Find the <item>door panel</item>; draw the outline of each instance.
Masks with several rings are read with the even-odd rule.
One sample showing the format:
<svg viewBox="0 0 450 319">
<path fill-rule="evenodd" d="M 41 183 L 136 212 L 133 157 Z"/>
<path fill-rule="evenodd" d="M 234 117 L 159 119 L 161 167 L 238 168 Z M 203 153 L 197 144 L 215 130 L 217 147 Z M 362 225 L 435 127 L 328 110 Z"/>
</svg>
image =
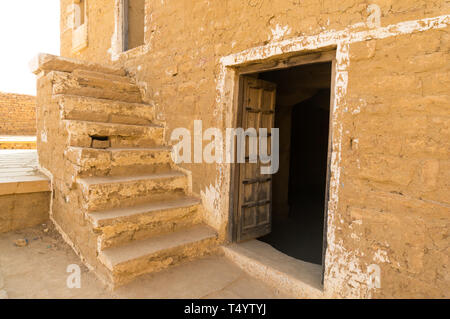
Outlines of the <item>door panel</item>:
<svg viewBox="0 0 450 319">
<path fill-rule="evenodd" d="M 239 164 L 239 176 L 238 180 L 239 190 L 239 195 L 237 211 L 237 241 L 241 241 L 260 237 L 271 232 L 272 194 L 272 180 L 270 175 L 262 175 L 260 171 L 261 164 L 258 156 L 256 163 L 249 163 L 249 138 L 246 138 L 246 144 L 245 151 L 246 163 Z M 242 115 L 242 128 L 245 130 L 249 128 L 255 128 L 259 133 L 259 128 L 267 128 L 268 135 L 267 148 L 270 155 L 271 139 L 270 132 L 274 124 L 274 120 L 276 89 L 276 85 L 273 83 L 249 77 L 243 76 L 241 88 L 242 90 L 239 108 Z"/>
</svg>

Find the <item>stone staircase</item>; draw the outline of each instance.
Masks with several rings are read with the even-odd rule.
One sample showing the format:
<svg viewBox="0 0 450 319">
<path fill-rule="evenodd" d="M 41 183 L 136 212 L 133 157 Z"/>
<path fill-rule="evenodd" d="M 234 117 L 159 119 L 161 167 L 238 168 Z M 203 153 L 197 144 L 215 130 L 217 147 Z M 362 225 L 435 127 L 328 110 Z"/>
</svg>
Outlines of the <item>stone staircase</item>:
<svg viewBox="0 0 450 319">
<path fill-rule="evenodd" d="M 32 67 L 38 78 L 38 148 L 41 165 L 52 175 L 54 196 L 51 216 L 66 238 L 85 261 L 95 269 L 100 276 L 115 287 L 125 284 L 140 275 L 157 271 L 178 263 L 212 252 L 217 246 L 217 232 L 202 222 L 202 207 L 199 199 L 191 195 L 188 177 L 173 164 L 171 157 L 171 148 L 164 143 L 164 126 L 155 123 L 153 106 L 142 101 L 140 90 L 133 80 L 120 69 L 47 55 L 39 55 Z"/>
</svg>

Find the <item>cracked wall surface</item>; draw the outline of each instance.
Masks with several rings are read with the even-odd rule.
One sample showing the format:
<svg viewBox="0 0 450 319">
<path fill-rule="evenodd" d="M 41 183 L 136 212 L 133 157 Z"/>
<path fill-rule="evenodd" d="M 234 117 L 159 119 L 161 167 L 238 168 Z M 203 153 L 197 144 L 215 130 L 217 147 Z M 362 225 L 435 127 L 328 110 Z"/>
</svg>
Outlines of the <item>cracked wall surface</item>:
<svg viewBox="0 0 450 319">
<path fill-rule="evenodd" d="M 168 138 L 173 129 L 184 126 L 193 132 L 193 120 L 202 118 L 204 127 L 226 128 L 234 125 L 233 102 L 236 76 L 235 67 L 251 63 L 322 50 L 336 49 L 333 117 L 332 122 L 333 144 L 325 274 L 325 292 L 328 296 L 349 297 L 449 297 L 450 285 L 449 265 L 450 185 L 449 66 L 450 6 L 449 1 L 422 1 L 304 0 L 267 1 L 261 0 L 237 1 L 146 1 L 145 42 L 143 46 L 115 56 L 111 54 L 115 23 L 113 1 L 90 1 L 89 47 L 72 55 L 70 31 L 61 33 L 61 55 L 123 66 L 142 84 L 146 100 L 155 103 L 158 119 L 167 125 Z M 184 168 L 192 172 L 193 191 L 202 197 L 210 223 L 223 234 L 227 233 L 229 216 L 230 166 L 223 164 L 185 164 Z M 372 265 L 379 266 L 381 277 L 380 288 L 370 285 Z M 69 1 L 61 0 L 62 16 Z"/>
</svg>

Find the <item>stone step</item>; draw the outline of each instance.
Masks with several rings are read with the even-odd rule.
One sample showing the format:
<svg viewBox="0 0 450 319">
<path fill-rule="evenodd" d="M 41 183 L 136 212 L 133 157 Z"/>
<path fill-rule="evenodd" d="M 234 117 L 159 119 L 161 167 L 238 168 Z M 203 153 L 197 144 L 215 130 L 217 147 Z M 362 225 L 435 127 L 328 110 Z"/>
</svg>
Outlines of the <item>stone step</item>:
<svg viewBox="0 0 450 319">
<path fill-rule="evenodd" d="M 132 78 L 125 76 L 114 75 L 91 71 L 83 70 L 75 70 L 70 74 L 77 80 L 78 84 L 82 87 L 87 87 L 105 89 L 109 89 L 120 92 L 137 93 L 140 95 L 140 91 L 138 86 L 137 86 Z"/>
<path fill-rule="evenodd" d="M 116 176 L 100 177 L 94 177 L 80 178 L 77 181 L 80 186 L 84 198 L 85 210 L 90 212 L 115 208 L 120 208 L 169 199 L 179 198 L 185 195 L 188 189 L 188 179 L 186 175 L 181 172 L 173 170 L 169 172 L 145 175 L 117 177 Z"/>
<path fill-rule="evenodd" d="M 159 271 L 173 265 L 181 263 L 212 252 L 216 248 L 217 240 L 217 234 L 213 229 L 208 226 L 200 224 L 195 226 L 160 236 L 156 236 L 145 240 L 136 241 L 126 245 L 107 249 L 99 252 L 99 260 L 112 272 L 111 277 L 115 287 L 122 285 L 143 274 Z"/>
<path fill-rule="evenodd" d="M 99 249 L 102 250 L 112 247 L 116 247 L 136 240 L 140 240 L 175 231 L 192 226 L 201 222 L 200 203 L 200 199 L 189 196 L 182 198 L 152 203 L 147 203 L 136 206 L 89 213 L 88 217 L 92 224 L 95 231 L 102 233 L 99 243 Z"/>
<path fill-rule="evenodd" d="M 37 54 L 30 63 L 30 69 L 34 74 L 38 74 L 42 72 L 49 72 L 55 70 L 65 72 L 72 72 L 75 70 L 86 70 L 99 72 L 114 75 L 125 76 L 126 74 L 124 69 L 112 66 L 99 64 L 94 62 L 85 61 L 43 53 Z"/>
<path fill-rule="evenodd" d="M 71 120 L 76 120 L 102 122 L 123 124 L 150 125 L 154 119 L 154 106 L 147 104 L 133 103 L 88 97 L 71 95 L 55 95 L 54 97 L 59 103 L 62 114 L 62 119 Z"/>
<path fill-rule="evenodd" d="M 83 79 L 88 79 L 92 83 L 97 83 L 100 85 L 104 85 L 109 84 L 109 81 L 112 81 L 118 85 L 123 85 L 123 87 L 132 87 L 134 90 L 135 86 L 136 88 L 134 79 L 125 75 L 111 74 L 106 73 L 98 71 L 79 69 L 75 69 L 72 74 L 78 78 Z"/>
<path fill-rule="evenodd" d="M 161 146 L 162 147 L 144 148 L 115 148 L 99 149 L 75 147 L 70 147 L 65 151 L 65 155 L 72 167 L 71 171 L 73 176 L 87 177 L 92 176 L 117 176 L 160 173 L 167 172 L 172 170 L 171 147 Z"/>
<path fill-rule="evenodd" d="M 83 147 L 88 148 L 106 148 L 110 147 L 114 148 L 133 147 L 153 147 L 163 145 L 164 128 L 158 125 L 139 125 L 121 124 L 97 122 L 69 120 L 64 120 L 63 122 L 69 135 L 69 146 Z"/>
<path fill-rule="evenodd" d="M 237 243 L 221 247 L 226 257 L 232 261 L 250 275 L 256 278 L 262 282 L 276 288 L 282 292 L 295 298 L 308 299 L 313 299 L 324 298 L 323 287 L 321 282 L 323 269 L 321 265 L 309 263 L 289 256 L 279 251 L 270 245 L 258 240 L 250 240 L 241 243 Z"/>
<path fill-rule="evenodd" d="M 75 70 L 73 73 L 69 73 L 56 71 L 52 71 L 50 75 L 53 83 L 52 95 L 64 94 L 90 97 L 135 103 L 142 103 L 141 93 L 137 85 L 131 82 L 131 79 L 128 83 L 121 77 L 111 75 L 99 76 L 94 72 L 84 71 L 79 71 Z"/>
</svg>

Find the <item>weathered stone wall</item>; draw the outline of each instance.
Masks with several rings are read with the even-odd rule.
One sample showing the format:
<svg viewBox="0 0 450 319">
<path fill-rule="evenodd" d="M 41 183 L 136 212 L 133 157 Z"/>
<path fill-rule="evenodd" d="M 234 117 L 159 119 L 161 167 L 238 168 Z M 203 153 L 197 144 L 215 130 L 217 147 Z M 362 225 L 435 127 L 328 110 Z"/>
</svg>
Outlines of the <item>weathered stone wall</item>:
<svg viewBox="0 0 450 319">
<path fill-rule="evenodd" d="M 93 268 L 100 277 L 106 282 L 106 275 L 104 266 L 98 262 L 97 256 L 93 253 L 97 244 L 97 236 L 91 231 L 80 206 L 81 189 L 76 187 L 75 176 L 72 163 L 66 160 L 64 155 L 69 143 L 68 133 L 61 115 L 58 99 L 53 96 L 53 84 L 65 76 L 59 72 L 50 72 L 38 75 L 37 84 L 37 100 L 38 104 L 37 113 L 37 148 L 40 166 L 48 173 L 52 183 L 52 205 L 50 213 L 50 219 L 56 222 L 56 225 L 63 235 L 64 239 L 70 244 L 88 266 Z"/>
<path fill-rule="evenodd" d="M 2 208 L 0 212 L 0 233 L 3 233 L 35 226 L 43 223 L 48 220 L 49 216 L 50 198 L 51 196 L 49 192 L 37 192 L 33 193 L 4 195 L 0 196 L 0 204 Z"/>
<path fill-rule="evenodd" d="M 24 95 L 21 94 L 5 93 L 0 92 L 0 135 L 36 135 L 36 100 L 34 96 Z"/>
<path fill-rule="evenodd" d="M 264 44 L 274 39 L 289 38 L 297 36 L 316 34 L 323 31 L 341 30 L 351 25 L 365 21 L 369 14 L 367 10 L 368 5 L 375 4 L 381 8 L 381 25 L 384 26 L 410 20 L 432 17 L 449 13 L 449 5 L 447 0 L 426 1 L 402 0 L 347 0 L 343 1 L 327 0 L 320 1 L 310 0 L 282 0 L 278 1 L 256 0 L 201 1 L 181 0 L 153 1 L 146 0 L 145 42 L 151 49 L 145 60 L 149 60 L 153 56 L 153 63 L 165 65 L 165 70 L 172 66 L 185 64 L 192 58 L 198 63 L 209 65 L 217 64 L 220 57 Z M 68 24 L 68 7 L 74 2 L 70 0 L 61 0 L 61 55 L 103 63 L 111 62 L 111 44 L 115 29 L 114 5 L 120 1 L 102 0 L 90 1 L 87 14 L 89 27 L 89 47 L 78 53 L 72 53 L 71 30 Z"/>
<path fill-rule="evenodd" d="M 382 297 L 400 296 L 409 297 L 432 296 L 448 296 L 450 284 L 449 267 L 450 243 L 448 237 L 450 226 L 449 210 L 450 200 L 449 192 L 450 170 L 449 152 L 450 148 L 450 104 L 448 88 L 450 84 L 450 28 L 357 43 L 350 46 L 350 64 L 347 101 L 350 112 L 343 120 L 344 133 L 342 159 L 342 186 L 340 190 L 341 238 L 363 264 L 382 264 Z"/>
<path fill-rule="evenodd" d="M 202 119 L 204 128 L 213 127 L 224 128 L 233 125 L 234 66 L 276 58 L 292 52 L 304 53 L 329 49 L 337 49 L 335 96 L 332 121 L 333 141 L 331 192 L 328 222 L 325 292 L 328 296 L 357 297 L 449 297 L 450 285 L 449 264 L 450 246 L 448 232 L 450 228 L 449 123 L 449 23 L 450 3 L 444 0 L 428 1 L 397 0 L 299 1 L 232 0 L 228 1 L 147 1 L 146 14 L 145 45 L 116 57 L 111 54 L 111 41 L 114 37 L 114 10 L 112 1 L 90 1 L 89 16 L 89 46 L 75 56 L 71 54 L 67 32 L 62 34 L 62 55 L 105 63 L 115 63 L 125 66 L 145 88 L 146 100 L 155 102 L 159 119 L 167 124 L 167 138 L 175 127 L 185 127 L 193 131 L 193 119 Z M 192 164 L 183 166 L 192 172 L 193 190 L 202 197 L 211 224 L 223 232 L 228 228 L 229 165 Z M 371 264 L 381 268 L 381 288 L 369 286 Z M 68 0 L 62 0 L 62 22 Z M 424 19 L 448 15 L 433 22 Z M 379 5 L 368 10 L 369 3 Z"/>
</svg>

